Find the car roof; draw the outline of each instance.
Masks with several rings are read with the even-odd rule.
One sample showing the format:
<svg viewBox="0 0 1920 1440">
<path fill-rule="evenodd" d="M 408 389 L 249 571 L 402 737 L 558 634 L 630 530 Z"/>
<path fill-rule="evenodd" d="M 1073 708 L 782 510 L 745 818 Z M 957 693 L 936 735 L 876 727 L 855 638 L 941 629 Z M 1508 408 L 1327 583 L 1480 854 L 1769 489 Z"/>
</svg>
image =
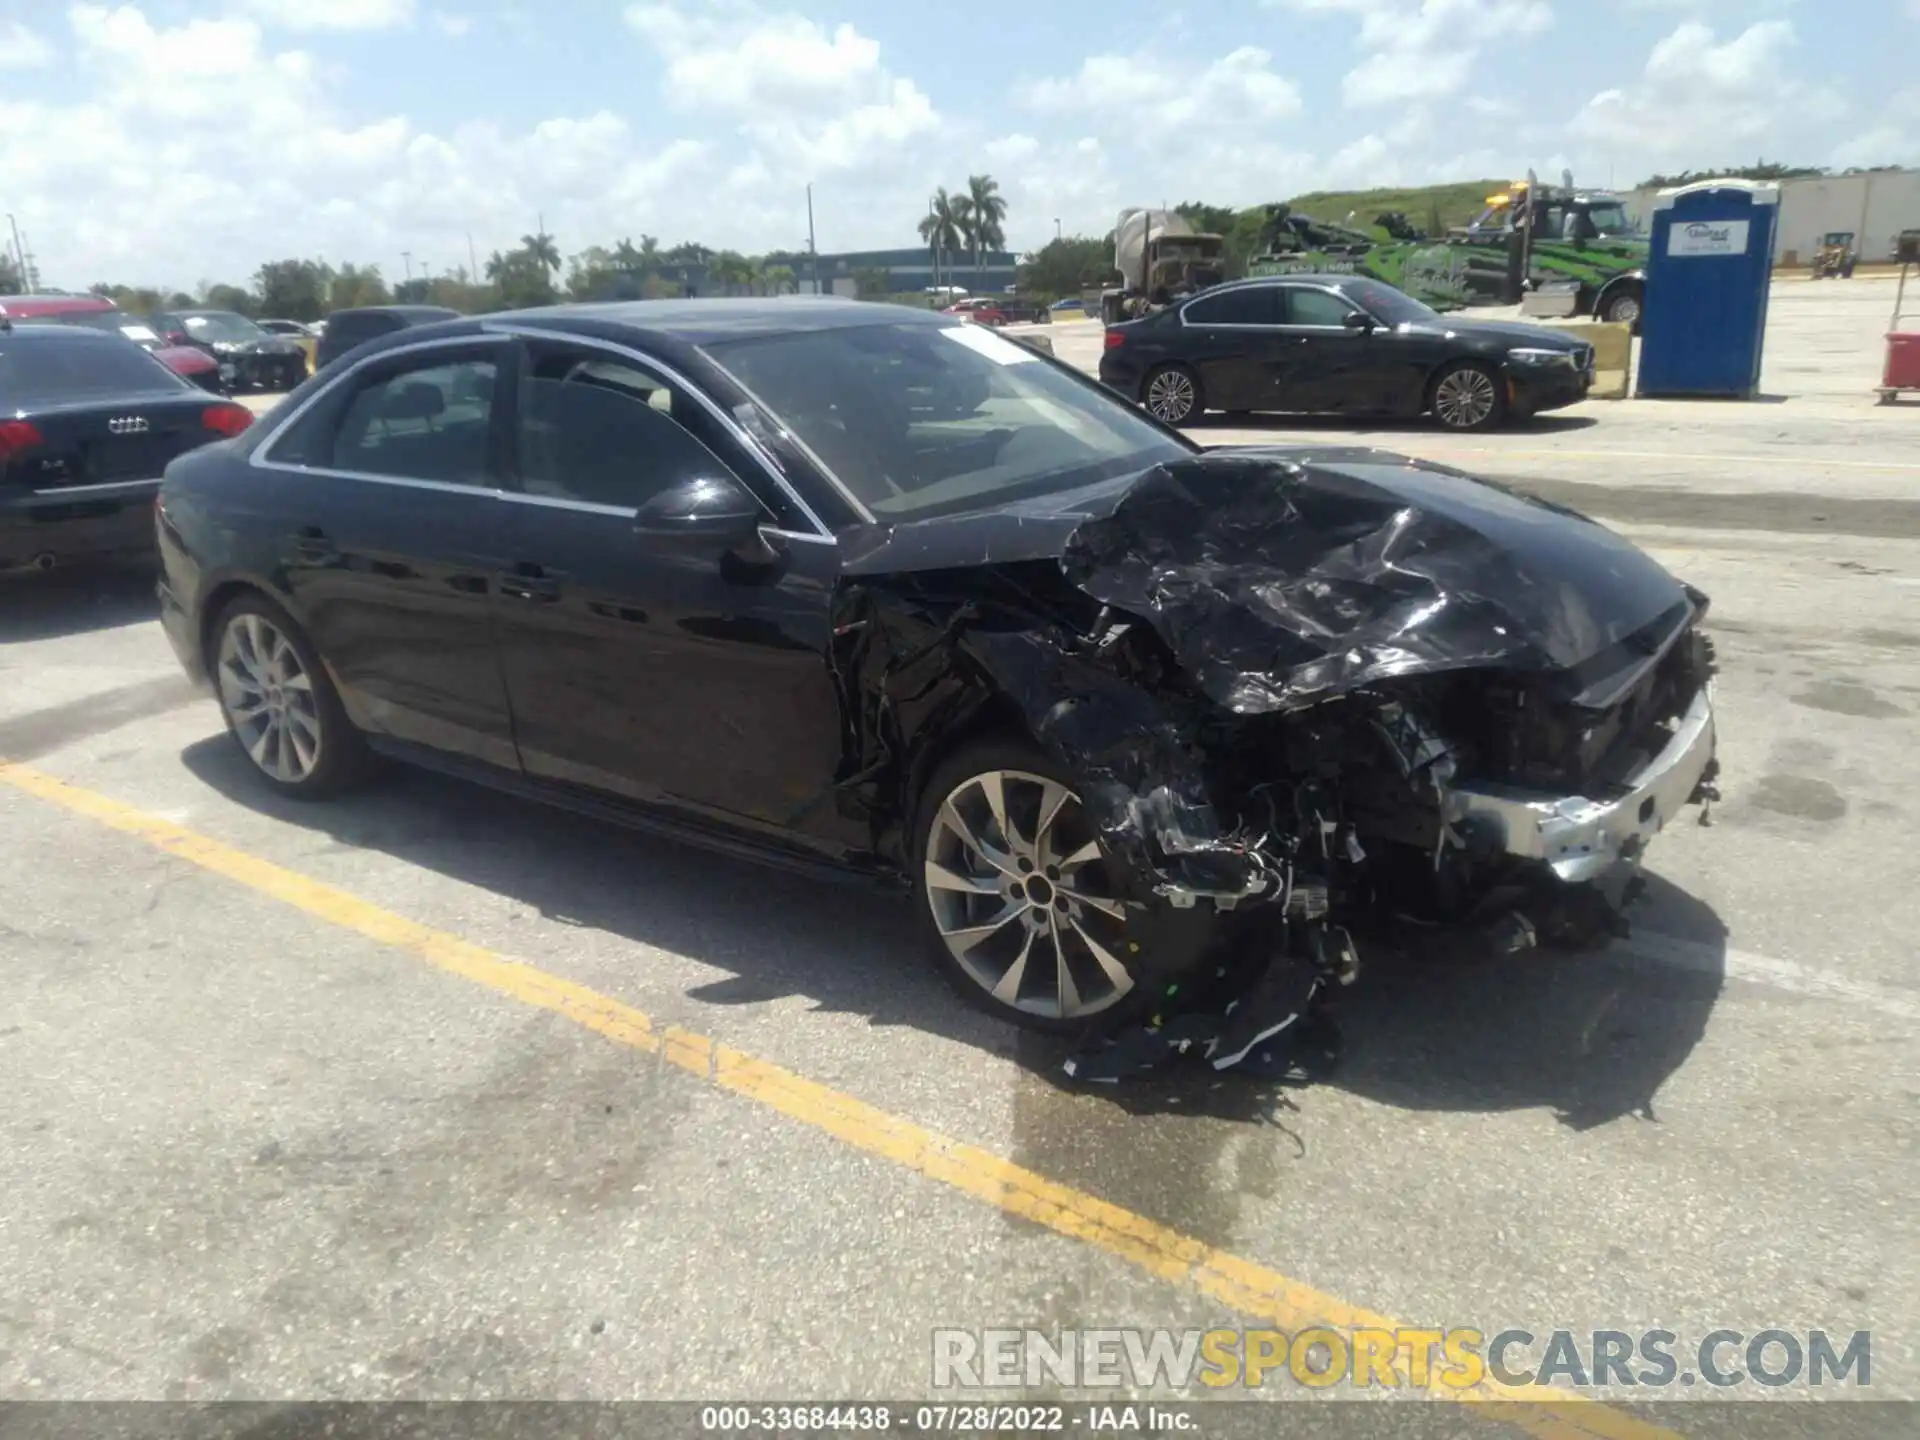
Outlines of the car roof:
<svg viewBox="0 0 1920 1440">
<path fill-rule="evenodd" d="M 345 317 L 365 315 L 391 315 L 408 318 L 441 320 L 458 316 L 459 312 L 447 307 L 411 304 L 353 307 L 332 311 L 326 318 L 330 321 Z"/>
<path fill-rule="evenodd" d="M 116 345 L 129 343 L 115 332 L 56 323 L 52 317 L 16 317 L 19 321 L 6 336 L 7 340 L 56 341 L 68 343 Z"/>
<path fill-rule="evenodd" d="M 575 329 L 584 335 L 613 326 L 691 345 L 828 329 L 891 324 L 951 324 L 949 319 L 934 312 L 907 307 L 833 297 L 789 296 L 670 299 L 556 306 L 507 313 L 484 318 L 555 329 Z"/>
<path fill-rule="evenodd" d="M 368 355 L 437 339 L 480 334 L 490 327 L 508 327 L 675 349 L 725 341 L 834 329 L 895 324 L 955 325 L 954 318 L 936 312 L 880 303 L 809 296 L 706 298 L 559 305 L 460 318 L 398 331 L 365 342 Z"/>
</svg>

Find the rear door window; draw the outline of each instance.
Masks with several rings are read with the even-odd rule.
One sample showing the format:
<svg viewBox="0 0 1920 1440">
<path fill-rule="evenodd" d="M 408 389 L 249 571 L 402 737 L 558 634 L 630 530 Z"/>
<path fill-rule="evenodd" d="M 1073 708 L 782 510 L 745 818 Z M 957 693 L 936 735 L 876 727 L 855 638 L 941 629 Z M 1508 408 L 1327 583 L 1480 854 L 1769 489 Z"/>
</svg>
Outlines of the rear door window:
<svg viewBox="0 0 1920 1440">
<path fill-rule="evenodd" d="M 373 366 L 355 375 L 344 393 L 331 393 L 273 443 L 268 458 L 274 463 L 480 488 L 496 488 L 500 483 L 492 444 L 501 346 L 468 347 L 417 354 Z"/>
<path fill-rule="evenodd" d="M 1354 305 L 1343 297 L 1331 292 L 1312 287 L 1294 286 L 1284 288 L 1284 323 L 1295 326 L 1325 328 L 1342 328 L 1346 315 L 1355 309 Z"/>
<path fill-rule="evenodd" d="M 1186 323 L 1193 325 L 1270 325 L 1281 323 L 1275 288 L 1270 286 L 1246 286 L 1202 296 L 1187 305 L 1183 313 Z"/>
</svg>

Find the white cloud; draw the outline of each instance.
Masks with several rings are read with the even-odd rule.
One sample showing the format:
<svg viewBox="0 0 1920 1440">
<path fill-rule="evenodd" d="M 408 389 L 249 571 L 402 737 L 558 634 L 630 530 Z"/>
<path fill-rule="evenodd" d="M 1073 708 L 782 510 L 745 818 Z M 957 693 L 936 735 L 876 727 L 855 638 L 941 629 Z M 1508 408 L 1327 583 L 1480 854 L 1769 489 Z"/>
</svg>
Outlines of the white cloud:
<svg viewBox="0 0 1920 1440">
<path fill-rule="evenodd" d="M 441 10 L 434 10 L 430 17 L 435 27 L 444 35 L 450 38 L 461 38 L 470 33 L 473 25 L 473 18 L 466 14 Z"/>
<path fill-rule="evenodd" d="M 1453 95 L 1467 86 L 1476 59 L 1486 48 L 1539 34 L 1551 25 L 1554 13 L 1545 0 L 1265 0 L 1300 13 L 1349 15 L 1358 21 L 1357 43 L 1364 57 L 1342 80 L 1344 102 L 1355 108 L 1379 107 Z"/>
<path fill-rule="evenodd" d="M 1018 100 L 1040 113 L 1084 113 L 1104 117 L 1129 117 L 1142 126 L 1188 124 L 1205 118 L 1209 126 L 1280 120 L 1297 114 L 1303 105 L 1297 84 L 1271 70 L 1272 56 L 1265 50 L 1249 44 L 1203 67 L 1139 55 L 1102 54 L 1088 57 L 1074 74 L 1026 82 L 1015 88 Z"/>
<path fill-rule="evenodd" d="M 1724 43 L 1716 43 L 1715 31 L 1698 21 L 1683 22 L 1653 47 L 1638 81 L 1598 92 L 1569 124 L 1570 137 L 1607 153 L 1630 155 L 1636 164 L 1702 168 L 1754 153 L 1771 143 L 1794 145 L 1807 122 L 1836 119 L 1846 108 L 1839 96 L 1795 78 L 1787 62 L 1797 43 L 1792 24 L 1778 19 L 1757 22 Z"/>
<path fill-rule="evenodd" d="M 269 23 L 296 31 L 364 31 L 396 28 L 411 22 L 415 12 L 415 0 L 246 0 L 245 8 Z"/>
<path fill-rule="evenodd" d="M 657 1 L 628 6 L 626 21 L 667 62 L 666 97 L 671 106 L 692 114 L 730 113 L 764 165 L 749 162 L 743 174 L 789 173 L 807 178 L 874 167 L 883 172 L 902 157 L 907 143 L 936 129 L 941 122 L 930 98 L 912 80 L 891 74 L 882 63 L 879 44 L 846 23 L 829 31 L 799 14 L 767 11 L 744 0 L 716 0 L 696 11 Z"/>
<path fill-rule="evenodd" d="M 46 39 L 17 20 L 0 21 L 0 70 L 21 70 L 42 68 L 51 64 L 54 57 L 53 49 Z"/>
</svg>

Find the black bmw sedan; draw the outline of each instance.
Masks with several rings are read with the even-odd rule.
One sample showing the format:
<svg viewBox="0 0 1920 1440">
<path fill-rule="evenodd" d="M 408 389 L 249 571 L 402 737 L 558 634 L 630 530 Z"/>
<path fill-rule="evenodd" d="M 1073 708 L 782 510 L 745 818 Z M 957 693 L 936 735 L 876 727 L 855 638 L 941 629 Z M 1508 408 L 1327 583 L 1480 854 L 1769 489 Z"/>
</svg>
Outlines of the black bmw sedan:
<svg viewBox="0 0 1920 1440">
<path fill-rule="evenodd" d="M 243 406 L 215 399 L 176 374 L 146 349 L 110 331 L 45 324 L 12 326 L 0 319 L 0 570 L 45 569 L 77 561 L 153 555 L 152 509 L 164 466 L 178 454 L 241 433 L 253 418 Z"/>
<path fill-rule="evenodd" d="M 1102 382 L 1170 424 L 1185 425 L 1209 411 L 1325 413 L 1409 418 L 1428 413 L 1447 430 L 1479 431 L 1584 400 L 1594 380 L 1594 348 L 1571 334 L 1544 327 L 1443 315 L 1383 282 L 1352 276 L 1300 275 L 1227 283 L 1143 318 L 1108 327 L 1099 372 Z"/>
<path fill-rule="evenodd" d="M 814 873 L 861 876 L 911 893 L 932 959 L 966 997 L 1017 1024 L 1080 1031 L 1148 1010 L 1233 938 L 1338 969 L 1349 917 L 1377 909 L 1476 924 L 1491 896 L 1550 919 L 1636 863 L 1648 839 L 1710 784 L 1715 740 L 1700 596 L 1602 526 L 1447 469 L 1360 449 L 1204 451 L 1079 373 L 974 323 L 856 301 L 792 297 L 564 307 L 423 325 L 369 343 L 311 379 L 241 441 L 174 461 L 157 506 L 163 623 L 185 667 L 215 695 L 237 748 L 265 786 L 292 797 L 324 797 L 366 777 L 376 757 L 404 759 L 653 832 Z"/>
</svg>

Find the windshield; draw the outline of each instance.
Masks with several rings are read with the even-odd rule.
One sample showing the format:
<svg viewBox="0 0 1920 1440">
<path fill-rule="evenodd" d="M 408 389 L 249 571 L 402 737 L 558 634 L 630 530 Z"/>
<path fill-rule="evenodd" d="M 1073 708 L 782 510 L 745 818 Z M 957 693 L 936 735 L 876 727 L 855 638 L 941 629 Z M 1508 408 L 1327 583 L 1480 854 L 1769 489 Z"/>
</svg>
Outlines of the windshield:
<svg viewBox="0 0 1920 1440">
<path fill-rule="evenodd" d="M 228 312 L 210 312 L 186 315 L 182 317 L 190 335 L 197 339 L 213 341 L 245 342 L 259 339 L 265 332 L 250 320 L 236 313 Z"/>
<path fill-rule="evenodd" d="M 1636 228 L 1621 202 L 1590 203 L 1587 213 L 1596 233 L 1601 236 L 1624 236 L 1634 234 Z"/>
<path fill-rule="evenodd" d="M 160 337 L 142 318 L 117 311 L 106 311 L 63 317 L 68 324 L 120 334 L 137 343 L 145 345 L 157 345 Z"/>
<path fill-rule="evenodd" d="M 1077 488 L 1192 453 L 1132 408 L 1061 371 L 1033 351 L 975 325 L 907 323 L 828 329 L 714 344 L 708 352 L 879 519 L 909 519 L 986 507 L 1017 498 Z"/>
<path fill-rule="evenodd" d="M 1403 292 L 1383 283 L 1364 279 L 1351 279 L 1340 282 L 1340 290 L 1371 313 L 1375 318 L 1391 326 L 1432 323 L 1441 320 L 1439 313 Z"/>
<path fill-rule="evenodd" d="M 64 336 L 40 335 L 30 341 L 0 335 L 0 413 L 10 413 L 25 406 L 84 401 L 114 395 L 128 395 L 185 388 L 187 384 L 145 350 L 136 345 L 114 343 L 81 335 Z"/>
</svg>

